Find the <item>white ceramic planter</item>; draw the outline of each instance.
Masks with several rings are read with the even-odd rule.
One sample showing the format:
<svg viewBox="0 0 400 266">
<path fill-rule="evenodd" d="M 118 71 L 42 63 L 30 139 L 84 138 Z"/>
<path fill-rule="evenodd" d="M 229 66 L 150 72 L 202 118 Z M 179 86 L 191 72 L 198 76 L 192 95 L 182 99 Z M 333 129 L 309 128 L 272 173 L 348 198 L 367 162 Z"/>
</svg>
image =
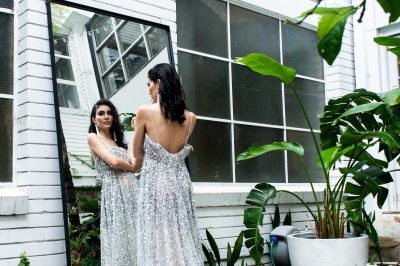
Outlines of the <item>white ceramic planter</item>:
<svg viewBox="0 0 400 266">
<path fill-rule="evenodd" d="M 308 233 L 302 233 L 300 234 L 294 234 L 287 237 L 290 261 L 292 266 L 365 266 L 368 261 L 368 236 L 364 235 L 357 237 L 338 239 L 319 239 L 311 238 L 312 234 Z"/>
</svg>

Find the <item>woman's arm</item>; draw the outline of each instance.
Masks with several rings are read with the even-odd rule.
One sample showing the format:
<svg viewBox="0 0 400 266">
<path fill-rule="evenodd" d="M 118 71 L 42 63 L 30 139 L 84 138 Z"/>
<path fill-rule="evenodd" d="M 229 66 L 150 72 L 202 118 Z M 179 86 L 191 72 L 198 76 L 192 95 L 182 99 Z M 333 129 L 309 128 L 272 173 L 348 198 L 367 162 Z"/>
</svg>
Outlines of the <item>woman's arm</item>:
<svg viewBox="0 0 400 266">
<path fill-rule="evenodd" d="M 91 151 L 98 157 L 102 158 L 111 168 L 124 170 L 134 172 L 134 167 L 130 164 L 122 159 L 119 158 L 115 156 L 110 152 L 108 151 L 103 143 L 97 135 L 91 132 L 88 136 L 88 143 Z"/>
<path fill-rule="evenodd" d="M 142 166 L 144 154 L 144 140 L 146 129 L 146 121 L 148 113 L 148 111 L 145 106 L 141 106 L 137 111 L 135 121 L 134 119 L 135 132 L 133 140 L 133 157 L 135 158 L 135 162 L 134 165 L 135 171 L 140 172 Z"/>
</svg>

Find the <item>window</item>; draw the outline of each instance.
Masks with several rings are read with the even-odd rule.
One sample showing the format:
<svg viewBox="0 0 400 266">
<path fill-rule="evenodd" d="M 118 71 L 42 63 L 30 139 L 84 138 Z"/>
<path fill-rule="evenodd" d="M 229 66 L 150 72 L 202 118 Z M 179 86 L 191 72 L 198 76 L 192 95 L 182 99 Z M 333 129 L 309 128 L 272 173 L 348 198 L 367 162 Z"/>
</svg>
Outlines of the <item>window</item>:
<svg viewBox="0 0 400 266">
<path fill-rule="evenodd" d="M 134 22 L 97 14 L 88 22 L 88 36 L 95 52 L 95 63 L 103 87 L 102 94 L 108 98 L 121 88 L 125 84 L 155 56 L 167 46 L 168 42 L 168 36 L 166 30 Z"/>
<path fill-rule="evenodd" d="M 0 182 L 12 182 L 13 170 L 13 134 L 14 128 L 13 121 L 14 107 L 14 49 L 14 13 L 12 9 L 14 4 L 13 1 L 0 1 L 0 23 L 1 27 L 0 38 L 0 56 L 1 60 L 0 67 L 0 123 L 3 125 L 0 129 L 0 146 L 2 151 L 2 155 L 0 158 Z"/>
<path fill-rule="evenodd" d="M 81 108 L 78 95 L 77 89 L 77 85 L 75 81 L 72 64 L 72 57 L 70 54 L 68 44 L 69 43 L 68 34 L 62 34 L 58 32 L 54 32 L 53 40 L 54 44 L 55 65 L 56 71 L 57 85 L 59 106 L 62 107 L 74 108 L 78 109 Z M 65 28 L 64 33 L 69 33 L 70 30 Z"/>
<path fill-rule="evenodd" d="M 316 156 L 313 152 L 311 138 L 292 92 L 277 80 L 270 77 L 262 76 L 233 61 L 234 57 L 242 57 L 252 52 L 264 53 L 286 65 L 295 68 L 298 73 L 295 84 L 310 116 L 313 129 L 319 129 L 317 114 L 322 113 L 325 102 L 325 87 L 323 63 L 316 50 L 317 36 L 315 31 L 307 28 L 284 23 L 280 20 L 236 5 L 216 0 L 177 0 L 177 22 L 179 74 L 186 93 L 187 105 L 198 115 L 198 125 L 192 136 L 191 141 L 197 151 L 190 156 L 190 165 L 193 182 L 218 182 L 243 183 L 250 182 L 299 183 L 306 182 L 299 161 L 286 152 L 277 152 L 246 161 L 236 162 L 235 158 L 248 147 L 253 144 L 264 144 L 284 140 L 301 142 L 307 152 L 306 161 L 315 166 Z M 322 181 L 321 171 L 313 167 L 312 172 L 316 182 Z"/>
</svg>

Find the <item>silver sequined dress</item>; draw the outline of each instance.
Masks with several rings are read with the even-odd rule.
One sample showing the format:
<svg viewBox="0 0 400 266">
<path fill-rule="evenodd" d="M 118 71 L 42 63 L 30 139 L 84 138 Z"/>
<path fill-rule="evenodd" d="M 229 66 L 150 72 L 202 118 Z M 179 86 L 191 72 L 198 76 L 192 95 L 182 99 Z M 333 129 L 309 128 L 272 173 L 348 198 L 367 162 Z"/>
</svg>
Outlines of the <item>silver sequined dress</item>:
<svg viewBox="0 0 400 266">
<path fill-rule="evenodd" d="M 136 248 L 136 223 L 137 193 L 139 180 L 131 173 L 126 171 L 113 169 L 105 162 L 97 156 L 96 161 L 96 169 L 102 186 L 101 195 L 101 208 L 100 229 L 101 251 L 101 266 L 132 266 L 137 265 Z M 112 154 L 121 158 L 126 161 L 130 160 L 127 152 L 124 148 L 105 145 Z"/>
<path fill-rule="evenodd" d="M 170 153 L 163 148 L 159 143 L 152 142 L 146 134 L 144 144 L 144 156 L 141 175 L 138 202 L 137 252 L 138 260 L 138 264 L 142 265 L 163 266 L 193 266 L 204 265 L 201 247 L 201 241 L 196 218 L 191 181 L 188 171 L 184 162 L 185 157 L 189 154 L 189 146 L 187 145 L 178 152 L 174 154 Z"/>
</svg>

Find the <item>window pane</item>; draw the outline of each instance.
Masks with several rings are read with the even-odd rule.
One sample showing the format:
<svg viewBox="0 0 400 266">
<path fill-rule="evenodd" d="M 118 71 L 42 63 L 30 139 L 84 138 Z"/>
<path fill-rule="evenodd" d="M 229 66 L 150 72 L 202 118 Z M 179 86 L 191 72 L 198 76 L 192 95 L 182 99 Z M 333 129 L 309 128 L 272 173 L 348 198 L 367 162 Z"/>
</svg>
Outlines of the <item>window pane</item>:
<svg viewBox="0 0 400 266">
<path fill-rule="evenodd" d="M 253 52 L 263 53 L 279 61 L 280 57 L 279 46 L 279 24 L 278 20 L 234 5 L 230 5 L 231 31 L 231 40 L 232 58 L 237 57 L 242 57 Z"/>
<path fill-rule="evenodd" d="M 93 24 L 91 29 L 93 34 L 94 34 L 96 43 L 98 46 L 112 31 L 113 27 L 111 19 L 111 17 L 97 14 L 95 14 L 94 18 L 93 18 L 95 22 Z"/>
<path fill-rule="evenodd" d="M 13 100 L 9 99 L 4 99 L 0 98 L 0 122 L 2 126 L 0 128 L 0 145 L 1 149 L 0 164 L 0 182 L 11 182 L 12 180 L 13 168 L 12 170 L 13 164 Z"/>
<path fill-rule="evenodd" d="M 127 58 L 126 56 L 124 60 L 127 72 L 128 72 L 128 76 L 131 77 L 135 75 L 149 60 L 148 59 L 146 50 L 143 38 L 133 47 L 127 54 Z"/>
<path fill-rule="evenodd" d="M 236 182 L 269 182 L 274 183 L 285 182 L 284 152 L 272 152 L 253 159 L 236 162 Z M 283 130 L 277 129 L 258 127 L 243 125 L 235 125 L 235 158 L 253 144 L 258 144 L 262 145 L 271 143 L 277 141 L 283 141 Z"/>
<path fill-rule="evenodd" d="M 8 14 L 0 14 L 0 23 L 1 27 L 0 38 L 0 56 L 1 60 L 0 69 L 0 93 L 5 94 L 13 94 L 13 57 L 14 53 L 13 48 L 13 34 L 14 30 L 13 25 L 13 16 Z"/>
<path fill-rule="evenodd" d="M 80 104 L 76 86 L 63 84 L 57 83 L 58 92 L 59 106 L 61 107 L 76 108 L 80 108 Z"/>
<path fill-rule="evenodd" d="M 314 147 L 312 139 L 310 132 L 304 132 L 287 130 L 287 140 L 290 142 L 296 142 L 300 143 L 303 147 L 305 152 L 304 156 L 304 160 L 307 167 L 310 173 L 313 182 L 325 182 L 323 177 L 323 173 L 322 169 L 317 166 L 317 153 Z M 288 162 L 288 173 L 289 183 L 307 183 L 308 181 L 305 171 L 298 157 L 289 151 L 287 154 Z M 317 133 L 316 137 L 319 142 L 319 136 Z"/>
<path fill-rule="evenodd" d="M 229 98 L 229 86 L 228 63 L 223 61 L 212 59 L 205 57 L 182 52 L 178 52 L 179 72 L 183 87 L 185 89 L 187 104 L 197 115 L 230 119 Z"/>
<path fill-rule="evenodd" d="M 263 76 L 252 71 L 248 68 L 237 64 L 232 64 L 233 90 L 233 103 L 234 119 L 237 120 L 279 125 L 283 125 L 282 94 L 281 83 L 276 79 L 269 77 Z"/>
<path fill-rule="evenodd" d="M 225 2 L 214 0 L 177 0 L 177 23 L 178 45 L 180 47 L 202 52 L 220 56 L 227 57 L 227 7 Z"/>
<path fill-rule="evenodd" d="M 74 77 L 71 64 L 71 60 L 70 59 L 62 58 L 56 56 L 55 58 L 56 62 L 56 74 L 57 78 L 61 79 L 74 81 L 75 80 Z"/>
<path fill-rule="evenodd" d="M 231 138 L 230 125 L 226 123 L 213 122 L 201 120 L 197 120 L 196 126 L 190 139 L 189 142 L 194 148 L 194 152 L 189 157 L 189 164 L 192 181 L 197 182 L 232 182 L 231 143 Z"/>
<path fill-rule="evenodd" d="M 118 31 L 118 35 L 123 51 L 127 50 L 132 43 L 142 36 L 142 32 L 141 29 L 140 24 L 133 22 L 128 22 Z"/>
<path fill-rule="evenodd" d="M 314 130 L 319 128 L 319 120 L 317 115 L 322 114 L 325 103 L 325 84 L 323 83 L 299 78 L 295 78 L 294 84 L 306 110 L 310 119 L 311 124 Z M 306 121 L 302 113 L 294 94 L 292 90 L 289 86 L 285 86 L 285 99 L 286 121 L 287 126 L 304 128 L 308 128 Z"/>
<path fill-rule="evenodd" d="M 99 55 L 100 63 L 103 73 L 109 67 L 119 58 L 119 54 L 117 44 L 115 40 L 115 37 L 112 37 L 112 38 L 108 40 L 105 46 L 101 49 Z"/>
<path fill-rule="evenodd" d="M 146 33 L 146 37 L 150 50 L 151 54 L 151 58 L 157 54 L 167 46 L 168 42 L 168 40 L 167 31 L 163 29 L 159 28 L 152 28 Z"/>
<path fill-rule="evenodd" d="M 64 35 L 59 35 L 61 34 L 54 33 L 53 40 L 54 45 L 54 49 L 55 55 L 62 55 L 69 56 L 68 45 L 68 36 Z"/>
<path fill-rule="evenodd" d="M 283 63 L 286 65 L 296 69 L 297 73 L 303 75 L 321 79 L 324 79 L 323 64 L 323 59 L 319 56 L 317 48 L 318 39 L 315 31 L 287 23 L 282 23 L 283 47 Z"/>
<path fill-rule="evenodd" d="M 1 0 L 0 3 L 0 7 L 2 8 L 13 9 L 14 1 L 12 0 Z"/>
<path fill-rule="evenodd" d="M 104 79 L 104 81 L 106 89 L 106 96 L 109 97 L 113 95 L 125 82 L 125 78 L 124 77 L 122 68 L 121 63 L 118 63 L 114 68 Z"/>
</svg>

